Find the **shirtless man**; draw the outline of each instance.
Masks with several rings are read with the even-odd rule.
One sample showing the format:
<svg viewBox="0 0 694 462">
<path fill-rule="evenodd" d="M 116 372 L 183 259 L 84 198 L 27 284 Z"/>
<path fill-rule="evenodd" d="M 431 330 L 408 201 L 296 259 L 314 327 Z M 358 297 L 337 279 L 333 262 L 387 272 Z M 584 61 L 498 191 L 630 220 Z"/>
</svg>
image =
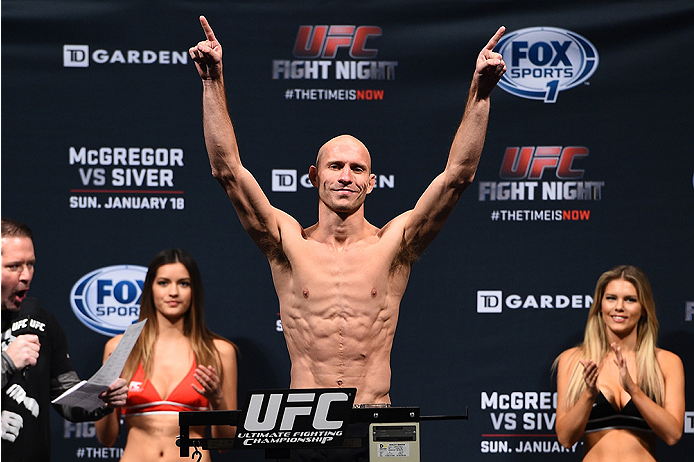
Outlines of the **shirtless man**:
<svg viewBox="0 0 694 462">
<path fill-rule="evenodd" d="M 490 93 L 507 68 L 500 54 L 492 52 L 506 29 L 501 27 L 479 54 L 463 118 L 455 136 L 444 172 L 437 176 L 412 209 L 394 218 L 382 228 L 371 225 L 364 217 L 364 200 L 374 187 L 375 176 L 371 172 L 371 160 L 367 148 L 353 136 L 343 135 L 330 140 L 319 149 L 315 166 L 310 166 L 309 177 L 319 196 L 317 223 L 305 229 L 290 215 L 273 207 L 252 175 L 241 163 L 234 131 L 228 111 L 222 69 L 222 49 L 206 19 L 201 16 L 200 21 L 207 38 L 188 50 L 202 79 L 204 134 L 213 175 L 227 192 L 245 229 L 268 259 L 280 306 L 280 313 L 291 363 L 291 388 L 353 387 L 357 389 L 355 404 L 390 404 L 390 356 L 400 305 L 409 277 L 412 264 L 439 232 L 462 193 L 473 180 L 483 146 L 490 108 Z"/>
</svg>

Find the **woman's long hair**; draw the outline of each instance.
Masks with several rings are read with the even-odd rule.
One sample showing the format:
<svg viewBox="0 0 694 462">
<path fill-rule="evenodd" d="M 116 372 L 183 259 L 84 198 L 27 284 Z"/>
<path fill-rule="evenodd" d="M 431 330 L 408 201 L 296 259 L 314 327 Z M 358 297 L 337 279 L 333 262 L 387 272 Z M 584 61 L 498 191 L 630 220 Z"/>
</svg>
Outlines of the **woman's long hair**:
<svg viewBox="0 0 694 462">
<path fill-rule="evenodd" d="M 602 317 L 602 301 L 607 284 L 614 280 L 625 280 L 633 284 L 636 289 L 638 300 L 643 308 L 642 316 L 637 326 L 637 338 L 635 351 L 637 372 L 637 383 L 644 392 L 657 403 L 662 405 L 664 398 L 664 379 L 655 354 L 659 325 L 656 317 L 654 300 L 649 281 L 643 272 L 634 266 L 622 265 L 603 273 L 597 282 L 593 301 L 585 330 L 583 343 L 578 346 L 575 358 L 570 358 L 575 364 L 568 383 L 566 402 L 568 407 L 576 403 L 586 386 L 583 377 L 583 367 L 576 359 L 581 358 L 592 359 L 598 366 L 611 349 L 608 339 L 605 324 Z M 555 361 L 555 369 L 558 362 L 558 357 Z"/>
<path fill-rule="evenodd" d="M 130 382 L 141 361 L 146 378 L 150 378 L 153 365 L 154 347 L 158 333 L 158 323 L 152 289 L 159 267 L 169 264 L 182 263 L 186 268 L 190 276 L 192 293 L 191 305 L 184 317 L 184 335 L 189 339 L 197 365 L 213 365 L 220 378 L 223 376 L 221 358 L 214 344 L 215 338 L 227 341 L 207 328 L 204 320 L 202 279 L 198 267 L 191 255 L 181 249 L 164 249 L 154 257 L 150 264 L 145 279 L 141 299 L 139 320 L 148 319 L 125 365 L 121 376 Z"/>
</svg>

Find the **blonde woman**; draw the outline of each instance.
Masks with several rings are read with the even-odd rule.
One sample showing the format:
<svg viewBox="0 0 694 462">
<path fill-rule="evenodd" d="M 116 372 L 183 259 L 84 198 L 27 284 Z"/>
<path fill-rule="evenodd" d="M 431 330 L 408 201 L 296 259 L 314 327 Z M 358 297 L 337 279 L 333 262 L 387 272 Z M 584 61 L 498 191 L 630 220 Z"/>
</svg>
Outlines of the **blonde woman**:
<svg viewBox="0 0 694 462">
<path fill-rule="evenodd" d="M 683 364 L 676 354 L 656 347 L 658 327 L 653 296 L 648 280 L 642 271 L 632 266 L 619 266 L 602 274 L 597 283 L 593 303 L 590 310 L 583 343 L 562 353 L 555 362 L 558 394 L 556 417 L 556 431 L 560 443 L 568 449 L 583 437 L 584 447 L 584 461 L 655 461 L 657 437 L 672 446 L 680 440 L 683 430 L 685 405 Z"/>
<path fill-rule="evenodd" d="M 177 412 L 196 410 L 222 410 L 237 409 L 237 373 L 236 350 L 234 344 L 211 332 L 204 323 L 202 282 L 196 263 L 188 253 L 179 249 L 166 249 L 159 253 L 150 263 L 143 287 L 139 320 L 148 319 L 143 331 L 127 361 L 122 375 L 129 383 L 128 399 L 124 407 L 96 423 L 97 435 L 102 445 L 113 446 L 119 434 L 119 421 L 122 416 L 127 428 L 127 439 L 121 462 L 140 461 L 178 462 L 180 453 L 175 441 L 180 432 Z M 221 425 L 212 427 L 212 436 L 218 438 L 233 438 L 235 427 Z M 120 340 L 119 335 L 106 343 L 104 360 L 111 354 Z M 190 427 L 190 437 L 204 437 L 205 427 Z M 209 451 L 203 451 L 203 461 L 210 461 Z"/>
</svg>

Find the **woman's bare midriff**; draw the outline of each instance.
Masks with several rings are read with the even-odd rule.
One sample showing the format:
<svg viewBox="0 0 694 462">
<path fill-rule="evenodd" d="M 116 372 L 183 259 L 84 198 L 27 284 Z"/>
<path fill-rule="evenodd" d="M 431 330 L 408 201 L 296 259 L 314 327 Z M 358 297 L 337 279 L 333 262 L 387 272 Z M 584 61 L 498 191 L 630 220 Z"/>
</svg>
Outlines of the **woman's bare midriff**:
<svg viewBox="0 0 694 462">
<path fill-rule="evenodd" d="M 127 416 L 125 422 L 127 429 L 127 444 L 120 462 L 177 462 L 181 460 L 180 449 L 176 444 L 176 439 L 180 434 L 177 415 L 144 415 L 140 416 Z M 190 437 L 204 438 L 204 427 L 190 427 Z M 201 462 L 210 462 L 209 451 L 201 450 L 203 454 Z"/>
<path fill-rule="evenodd" d="M 656 443 L 656 438 L 654 434 L 645 432 L 640 432 L 623 429 L 610 429 L 597 432 L 586 433 L 584 436 L 584 462 L 611 462 L 618 461 L 641 462 L 652 462 L 656 461 L 655 453 Z"/>
</svg>

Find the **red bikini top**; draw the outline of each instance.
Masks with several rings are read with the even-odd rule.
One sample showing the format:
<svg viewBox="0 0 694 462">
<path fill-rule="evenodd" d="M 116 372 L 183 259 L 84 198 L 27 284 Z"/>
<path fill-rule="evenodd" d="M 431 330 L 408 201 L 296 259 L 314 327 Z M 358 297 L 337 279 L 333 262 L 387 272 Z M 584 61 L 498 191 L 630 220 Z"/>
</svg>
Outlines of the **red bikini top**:
<svg viewBox="0 0 694 462">
<path fill-rule="evenodd" d="M 149 379 L 145 380 L 145 373 L 141 363 L 130 382 L 126 404 L 122 409 L 122 414 L 126 416 L 162 414 L 176 414 L 182 411 L 195 411 L 208 410 L 209 406 L 208 400 L 190 385 L 200 386 L 199 382 L 193 377 L 196 369 L 196 364 L 194 360 L 188 373 L 164 401 Z"/>
</svg>

